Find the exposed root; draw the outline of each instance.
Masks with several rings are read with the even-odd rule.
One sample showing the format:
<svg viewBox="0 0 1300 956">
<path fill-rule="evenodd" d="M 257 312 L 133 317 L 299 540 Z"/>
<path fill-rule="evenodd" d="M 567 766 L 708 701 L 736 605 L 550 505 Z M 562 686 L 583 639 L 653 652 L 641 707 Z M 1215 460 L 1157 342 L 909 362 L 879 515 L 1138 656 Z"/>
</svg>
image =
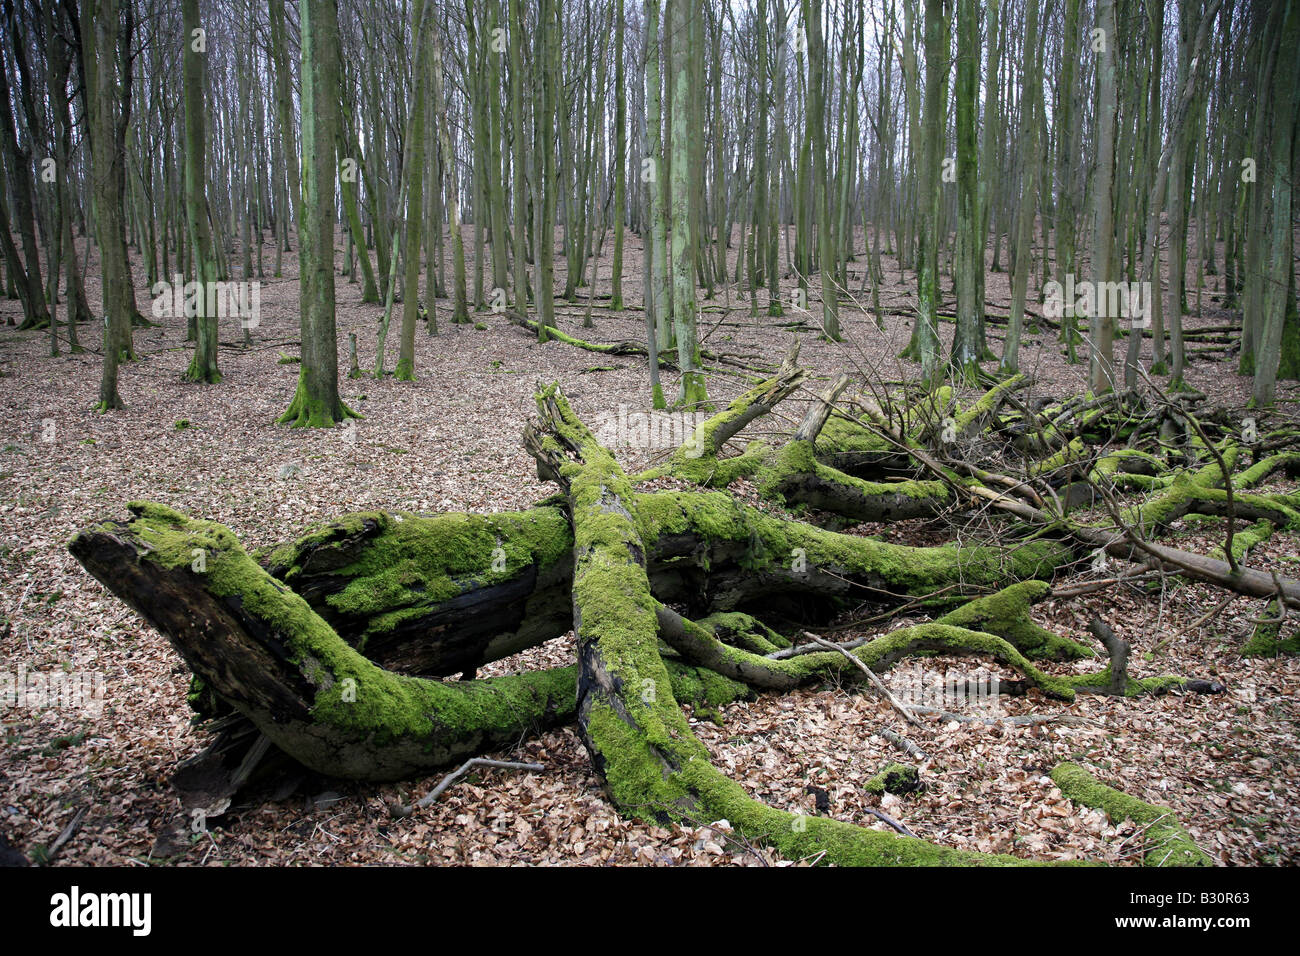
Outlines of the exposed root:
<svg viewBox="0 0 1300 956">
<path fill-rule="evenodd" d="M 1099 782 L 1083 768 L 1074 763 L 1062 763 L 1052 771 L 1051 777 L 1063 794 L 1076 803 L 1103 811 L 1114 824 L 1128 819 L 1144 829 L 1146 851 L 1144 855 L 1144 865 L 1155 867 L 1178 866 L 1213 866 L 1211 858 L 1195 844 L 1179 822 L 1172 810 L 1140 800 Z"/>
</svg>

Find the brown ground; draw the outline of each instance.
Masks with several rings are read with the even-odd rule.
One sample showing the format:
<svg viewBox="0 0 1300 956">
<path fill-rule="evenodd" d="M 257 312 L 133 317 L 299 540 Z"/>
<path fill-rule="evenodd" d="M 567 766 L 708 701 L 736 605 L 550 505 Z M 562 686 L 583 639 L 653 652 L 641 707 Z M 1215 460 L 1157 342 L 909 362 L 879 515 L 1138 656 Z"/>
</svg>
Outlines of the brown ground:
<svg viewBox="0 0 1300 956">
<path fill-rule="evenodd" d="M 100 671 L 106 682 L 106 703 L 99 717 L 50 707 L 1 711 L 0 834 L 30 854 L 50 844 L 83 807 L 82 824 L 58 855 L 60 863 L 149 863 L 156 838 L 176 822 L 179 806 L 166 780 L 176 761 L 202 749 L 208 735 L 190 725 L 186 671 L 163 638 L 86 574 L 63 547 L 74 531 L 98 517 L 122 515 L 124 501 L 146 497 L 228 525 L 251 547 L 295 537 L 312 524 L 350 510 L 397 508 L 414 511 L 515 509 L 548 494 L 518 442 L 537 380 L 560 380 L 587 420 L 649 404 L 645 361 L 601 356 L 557 343 L 539 346 L 499 316 L 480 314 L 487 331 L 448 324 L 445 300 L 439 303 L 440 336 L 417 330 L 417 383 L 343 379 L 344 400 L 364 415 L 349 443 L 343 430 L 299 431 L 272 424 L 293 395 L 298 366 L 277 361 L 298 351 L 296 258 L 287 256 L 285 279 L 264 279 L 261 323 L 247 352 L 233 322 L 222 328 L 222 385 L 207 388 L 179 381 L 189 359 L 182 319 L 135 334 L 141 360 L 121 371 L 122 413 L 93 414 L 101 359 L 89 354 L 48 358 L 48 333 L 0 329 L 0 599 L 4 620 L 0 646 L 8 671 Z M 1141 859 L 1141 834 L 1066 801 L 1044 775 L 1060 758 L 1075 758 L 1134 795 L 1173 807 L 1202 847 L 1224 864 L 1300 863 L 1297 663 L 1243 660 L 1237 653 L 1262 603 L 1239 598 L 1201 627 L 1182 631 L 1223 599 L 1214 589 L 1170 579 L 1159 600 L 1124 588 L 1039 607 L 1038 622 L 1082 641 L 1090 615 L 1100 614 L 1133 644 L 1136 676 L 1172 671 L 1224 680 L 1228 694 L 1133 700 L 1084 698 L 1068 707 L 1033 695 L 1006 702 L 1009 713 L 1075 713 L 1089 725 L 1002 729 L 940 724 L 908 735 L 934 755 L 923 796 L 878 800 L 858 785 L 897 753 L 875 730 L 900 726 L 886 705 L 852 687 L 812 689 L 727 707 L 725 727 L 696 723 L 717 761 L 758 798 L 813 813 L 810 784 L 827 790 L 833 816 L 881 828 L 863 807 L 878 807 L 934 842 L 1041 858 L 1080 857 L 1127 863 Z M 729 838 L 726 822 L 701 820 L 698 829 L 652 827 L 622 820 L 604 799 L 575 732 L 566 728 L 537 736 L 502 756 L 541 761 L 544 774 L 492 772 L 454 785 L 438 804 L 404 821 L 390 821 L 384 801 L 418 798 L 435 779 L 383 787 L 336 784 L 331 791 L 239 808 L 183 850 L 185 863 L 552 863 L 753 864 L 778 862 Z M 899 317 L 881 334 L 861 312 L 845 308 L 842 318 L 849 345 L 831 345 L 804 334 L 802 362 L 824 378 L 843 368 L 899 380 L 916 369 L 894 360 L 910 329 Z M 745 302 L 731 296 L 732 313 L 705 312 L 700 327 L 708 348 L 781 357 L 790 335 L 755 330 Z M 1036 376 L 1038 393 L 1062 395 L 1081 391 L 1085 368 L 1065 364 L 1052 335 L 1028 334 L 1021 367 Z M 338 286 L 341 367 L 345 368 L 347 332 L 357 332 L 363 369 L 372 365 L 378 307 L 360 305 L 358 285 Z M 1195 361 L 1186 378 L 1220 405 L 1240 406 L 1250 391 L 1228 362 Z M 1253 553 L 1253 565 L 1300 574 L 1300 548 L 1295 536 L 1276 536 Z M 641 312 L 611 315 L 597 302 L 592 340 L 641 338 Z M 571 660 L 571 637 L 492 666 L 490 672 Z M 1214 524 L 1184 528 L 1182 546 L 1208 550 L 1222 537 Z M 887 257 L 885 303 L 906 306 L 910 293 Z M 871 530 L 899 541 L 921 541 L 926 531 L 910 523 Z M 759 435 L 799 416 L 802 401 L 791 400 L 780 415 L 751 427 Z M 737 376 L 714 376 L 709 394 L 726 399 L 744 388 Z M 1188 317 L 1187 326 L 1224 323 L 1207 288 L 1202 318 Z M 581 336 L 581 304 L 560 309 L 562 328 Z M 1006 302 L 1006 276 L 990 276 L 989 298 Z M 1282 413 L 1295 417 L 1297 389 L 1284 387 Z M 628 268 L 641 268 L 640 243 L 629 235 Z M 619 455 L 630 469 L 649 460 L 624 448 Z M 640 303 L 639 282 L 627 279 L 624 298 Z M 389 368 L 395 363 L 398 314 L 389 341 Z M 20 315 L 18 302 L 3 300 L 0 316 Z M 92 274 L 87 292 L 98 312 L 98 279 Z M 82 328 L 82 341 L 98 348 L 97 329 Z M 151 301 L 137 265 L 141 309 Z M 729 304 L 723 292 L 705 306 Z"/>
</svg>

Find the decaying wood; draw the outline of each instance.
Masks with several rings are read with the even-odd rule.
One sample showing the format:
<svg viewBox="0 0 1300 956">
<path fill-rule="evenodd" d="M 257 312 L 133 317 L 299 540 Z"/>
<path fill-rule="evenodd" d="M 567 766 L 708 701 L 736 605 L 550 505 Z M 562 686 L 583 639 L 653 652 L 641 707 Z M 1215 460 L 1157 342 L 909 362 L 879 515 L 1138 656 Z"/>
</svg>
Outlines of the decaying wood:
<svg viewBox="0 0 1300 956">
<path fill-rule="evenodd" d="M 133 518 L 88 526 L 69 547 L 87 569 L 164 632 L 230 720 L 252 723 L 224 781 L 239 786 L 277 753 L 322 773 L 371 780 L 398 779 L 461 763 L 413 808 L 426 805 L 473 765 L 542 768 L 478 757 L 548 724 L 574 720 L 612 801 L 626 813 L 658 821 L 728 818 L 741 839 L 767 843 L 786 856 L 842 863 L 991 862 L 985 858 L 820 818 L 804 819 L 761 805 L 714 768 L 679 707 L 709 708 L 757 690 L 784 690 L 833 677 L 870 682 L 912 726 L 925 727 L 918 714 L 960 721 L 988 720 L 902 704 L 877 674 L 915 652 L 988 655 L 1022 674 L 1006 688 L 1070 701 L 1076 693 L 1221 692 L 1222 683 L 1175 676 L 1136 679 L 1128 673 L 1129 648 L 1103 620 L 1090 628 L 1108 653 L 1108 666 L 1099 673 L 1052 675 L 1034 661 L 1086 657 L 1095 651 L 1042 630 L 1028 616 L 1028 605 L 1052 593 L 1061 600 L 1087 589 L 1052 590 L 1045 580 L 1098 550 L 1143 568 L 1088 585 L 1099 588 L 1176 572 L 1279 603 L 1282 613 L 1300 606 L 1300 583 L 1164 545 L 1153 539 L 1163 525 L 1188 509 L 1211 513 L 1225 499 L 1193 443 L 1213 440 L 1205 430 L 1179 429 L 1201 469 L 1186 484 L 1146 451 L 1103 462 L 1085 446 L 1143 426 L 1132 421 L 1141 398 L 1128 394 L 1047 407 L 1018 399 L 1022 378 L 1001 383 L 965 412 L 940 395 L 883 413 L 872 398 L 839 403 L 851 380 L 841 375 L 819 394 L 788 441 L 726 454 L 746 426 L 768 414 L 806 382 L 794 350 L 774 374 L 702 424 L 667 464 L 639 476 L 627 476 L 554 386 L 538 387 L 539 420 L 525 430 L 524 446 L 561 494 L 522 513 L 430 516 L 380 512 L 344 516 L 253 559 L 225 528 L 146 503 L 132 504 Z M 996 519 L 1000 540 L 912 549 L 832 531 L 740 502 L 724 489 L 745 477 L 773 504 L 821 507 L 843 521 L 917 514 Z M 897 612 L 959 606 L 932 621 L 836 644 L 805 630 L 866 597 Z M 1241 490 L 1300 458 L 1257 459 L 1244 480 L 1232 473 L 1239 454 L 1225 442 L 1211 457 L 1224 482 L 1241 482 L 1227 501 L 1236 514 L 1286 522 L 1300 516 L 1291 498 Z M 571 627 L 578 637 L 576 666 L 485 680 L 442 681 L 561 635 Z M 1114 524 L 1086 524 L 1064 514 L 1067 485 L 1094 486 Z M 1116 483 L 1154 489 L 1143 505 L 1124 511 L 1104 482 L 1113 471 Z M 1008 467 L 1024 446 L 1051 449 L 1052 463 Z M 1014 725 L 1079 722 L 1067 713 L 996 718 Z M 924 749 L 886 728 L 877 732 L 916 760 L 929 761 Z M 642 483 L 665 475 L 694 490 L 642 491 Z M 793 647 L 771 624 L 794 625 L 813 643 Z M 886 481 L 867 481 L 850 471 L 883 468 Z M 954 458 L 953 437 L 978 454 Z"/>
</svg>

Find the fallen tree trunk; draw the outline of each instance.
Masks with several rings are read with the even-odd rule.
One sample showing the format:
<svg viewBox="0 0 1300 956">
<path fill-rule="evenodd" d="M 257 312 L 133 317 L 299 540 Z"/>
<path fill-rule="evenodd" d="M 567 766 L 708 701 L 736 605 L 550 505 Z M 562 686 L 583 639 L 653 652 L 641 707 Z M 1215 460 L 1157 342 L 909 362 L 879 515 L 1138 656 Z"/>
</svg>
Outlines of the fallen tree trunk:
<svg viewBox="0 0 1300 956">
<path fill-rule="evenodd" d="M 135 503 L 130 521 L 101 523 L 76 535 L 69 550 L 89 571 L 166 635 L 189 667 L 226 702 L 252 721 L 274 744 L 310 769 L 360 780 L 394 780 L 460 760 L 545 726 L 573 718 L 574 673 L 567 668 L 452 684 L 400 675 L 380 668 L 345 643 L 303 599 L 265 572 L 222 525 L 192 520 L 162 505 Z"/>
<path fill-rule="evenodd" d="M 638 341 L 623 340 L 610 343 L 593 342 L 572 336 L 552 326 L 546 326 L 546 335 L 565 344 L 596 353 L 612 355 L 634 355 L 649 358 L 648 348 Z M 758 356 L 739 356 L 727 353 L 718 353 L 705 349 L 700 349 L 700 357 L 707 361 L 748 371 L 771 372 L 771 366 L 749 364 L 758 360 Z M 514 325 L 523 330 L 536 334 L 538 330 L 538 322 L 508 309 L 503 315 Z M 674 370 L 678 367 L 671 355 L 661 352 L 657 356 L 659 367 Z"/>
<path fill-rule="evenodd" d="M 625 813 L 662 821 L 727 818 L 747 838 L 770 843 L 785 855 L 845 863 L 1006 863 L 1015 858 L 983 856 L 763 806 L 715 769 L 682 713 L 681 703 L 705 714 L 756 689 L 783 690 L 821 680 L 858 681 L 915 654 L 976 654 L 1020 671 L 1015 685 L 1068 701 L 1078 693 L 1125 695 L 1221 691 L 1223 686 L 1173 675 L 1137 678 L 1128 674 L 1129 647 L 1101 624 L 1109 665 L 1097 673 L 1055 673 L 1036 662 L 1091 657 L 1090 649 L 1038 627 L 1028 607 L 1051 592 L 1046 582 L 1092 547 L 1167 567 L 1293 605 L 1292 582 L 1166 547 L 1132 530 L 1069 522 L 1051 508 L 1057 471 L 1103 479 L 1150 470 L 1156 497 L 1124 513 L 1137 526 L 1157 529 L 1174 514 L 1223 507 L 1289 524 L 1294 516 L 1292 496 L 1232 493 L 1214 475 L 1249 488 L 1298 460 L 1288 452 L 1232 476 L 1238 453 L 1229 447 L 1189 478 L 1175 478 L 1162 459 L 1143 453 L 1090 456 L 1080 435 L 1129 413 L 1120 400 L 1030 409 L 1012 398 L 1021 381 L 1004 382 L 963 411 L 944 389 L 886 416 L 865 399 L 851 417 L 832 407 L 847 382 L 838 379 L 820 395 L 790 440 L 778 448 L 755 443 L 729 459 L 722 450 L 745 427 L 797 391 L 805 379 L 791 357 L 779 372 L 703 423 L 664 468 L 629 479 L 552 386 L 537 394 L 542 427 L 528 427 L 524 444 L 562 494 L 523 512 L 489 515 L 366 513 L 346 516 L 251 558 L 227 529 L 147 502 L 131 504 L 132 518 L 87 527 L 69 546 L 86 568 L 166 635 L 206 689 L 287 755 L 318 772 L 366 780 L 397 780 L 507 745 L 539 727 L 574 719 L 612 798 Z M 900 493 L 925 501 L 921 514 L 968 512 L 987 502 L 1022 525 L 1000 520 L 993 544 L 967 538 L 919 549 L 837 532 L 742 502 L 724 488 L 744 477 L 779 504 L 824 507 L 846 520 L 906 516 Z M 862 604 L 949 612 L 936 620 L 829 648 L 791 646 L 783 634 Z M 941 463 L 924 445 L 1031 433 L 1060 460 L 1006 476 L 970 462 Z M 577 666 L 479 680 L 441 681 L 562 635 L 571 628 L 577 637 Z M 839 468 L 857 455 L 860 463 L 908 470 L 906 482 L 870 482 Z M 666 474 L 699 490 L 639 490 L 638 484 Z M 1189 440 L 1187 456 L 1203 461 L 1206 449 Z"/>
<path fill-rule="evenodd" d="M 405 513 L 367 512 L 344 516 L 260 555 L 262 568 L 300 596 L 347 643 L 384 668 L 428 677 L 474 672 L 475 668 L 560 636 L 571 628 L 572 532 L 565 512 L 550 505 L 514 514 L 421 516 Z M 854 600 L 871 599 L 886 604 L 941 592 L 947 602 L 993 590 L 1006 579 L 1045 578 L 1075 557 L 1069 548 L 1050 540 L 1009 546 L 949 545 L 917 549 L 834 532 L 774 517 L 720 492 L 635 492 L 639 510 L 648 518 L 646 565 L 656 599 L 688 605 L 695 615 L 758 607 L 783 609 L 798 619 L 822 620 Z"/>
</svg>

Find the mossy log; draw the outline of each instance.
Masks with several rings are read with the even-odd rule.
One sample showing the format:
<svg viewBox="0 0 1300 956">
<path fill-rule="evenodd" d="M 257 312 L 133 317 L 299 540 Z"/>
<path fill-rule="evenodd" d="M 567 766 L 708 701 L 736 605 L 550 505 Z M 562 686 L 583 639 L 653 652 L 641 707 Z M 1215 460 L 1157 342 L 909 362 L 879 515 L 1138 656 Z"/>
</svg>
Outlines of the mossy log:
<svg viewBox="0 0 1300 956">
<path fill-rule="evenodd" d="M 658 646 L 659 629 L 645 561 L 644 526 L 630 480 L 571 411 L 558 389 L 547 389 L 538 398 L 548 436 L 534 434 L 528 446 L 566 488 L 575 527 L 574 622 L 578 638 L 580 669 L 578 710 L 581 735 L 614 803 L 627 813 L 656 821 L 727 819 L 745 837 L 771 844 L 790 859 L 817 856 L 839 865 L 940 865 L 1020 863 L 1015 858 L 964 852 L 824 818 L 793 814 L 763 805 L 713 766 L 707 750 L 694 734 L 673 697 Z"/>
<path fill-rule="evenodd" d="M 484 680 L 449 683 L 397 674 L 379 667 L 349 645 L 302 598 L 266 572 L 222 525 L 190 519 L 162 505 L 136 502 L 129 521 L 103 523 L 80 532 L 69 545 L 72 553 L 90 572 L 166 636 L 189 667 L 220 697 L 252 721 L 275 745 L 306 766 L 323 773 L 362 780 L 396 780 L 509 743 L 539 727 L 570 720 L 574 712 L 574 674 L 567 667 Z"/>
<path fill-rule="evenodd" d="M 303 765 L 324 774 L 358 780 L 397 780 L 504 745 L 545 727 L 574 719 L 578 668 L 571 666 L 485 679 L 450 682 L 420 678 L 381 667 L 350 645 L 300 596 L 251 559 L 230 531 L 217 523 L 193 520 L 161 504 L 132 502 L 130 520 L 104 522 L 81 531 L 69 545 L 71 552 L 91 573 L 162 632 L 209 691 L 253 723 L 277 747 Z M 744 686 L 673 662 L 669 680 L 684 701 L 711 709 L 749 694 Z M 460 624 L 472 628 L 472 610 Z"/>
<path fill-rule="evenodd" d="M 601 354 L 625 356 L 631 355 L 649 357 L 648 347 L 638 341 L 623 340 L 607 343 L 592 342 L 568 334 L 552 326 L 546 326 L 547 337 L 584 350 Z M 754 365 L 755 357 L 713 352 L 707 349 L 700 349 L 700 357 L 706 361 L 750 371 L 771 372 L 771 365 Z M 539 330 L 538 322 L 511 310 L 505 310 L 504 315 L 514 326 L 536 335 Z M 657 355 L 659 367 L 675 371 L 678 367 L 671 355 L 661 351 Z"/>
<path fill-rule="evenodd" d="M 637 483 L 668 475 L 705 487 L 722 489 L 741 477 L 754 481 L 765 498 L 829 513 L 851 521 L 893 521 L 933 516 L 952 506 L 953 496 L 947 483 L 935 480 L 869 481 L 827 462 L 838 462 L 859 471 L 899 461 L 898 452 L 887 452 L 874 441 L 864 442 L 865 428 L 836 418 L 832 425 L 832 402 L 849 380 L 843 377 L 821 396 L 788 442 L 777 448 L 758 442 L 750 443 L 740 456 L 722 457 L 725 445 L 749 423 L 766 414 L 801 385 L 806 374 L 794 364 L 799 350 L 793 349 L 776 375 L 739 396 L 723 411 L 700 424 L 666 464 L 634 477 Z M 914 427 L 924 429 L 928 420 L 913 409 Z M 829 425 L 834 430 L 828 437 L 821 434 Z"/>
<path fill-rule="evenodd" d="M 1098 621 L 1109 664 L 1093 673 L 1060 675 L 1039 662 L 1096 656 L 1090 648 L 1047 631 L 1032 620 L 1029 607 L 1050 593 L 1049 579 L 1096 549 L 1300 607 L 1300 583 L 1162 545 L 1149 537 L 1182 513 L 1208 511 L 1267 521 L 1233 539 L 1237 559 L 1273 528 L 1296 527 L 1297 496 L 1250 491 L 1280 470 L 1293 474 L 1300 456 L 1288 450 L 1239 470 L 1246 448 L 1188 437 L 1182 464 L 1137 448 L 1090 452 L 1093 435 L 1127 429 L 1128 398 L 1030 408 L 1014 396 L 1023 380 L 1003 382 L 963 410 L 947 387 L 885 412 L 861 396 L 848 416 L 833 406 L 849 381 L 841 376 L 819 395 L 790 439 L 777 446 L 755 442 L 728 458 L 728 444 L 807 382 L 793 352 L 779 370 L 700 426 L 664 467 L 630 478 L 569 407 L 557 385 L 538 390 L 539 427 L 529 426 L 524 445 L 562 493 L 525 511 L 487 515 L 370 512 L 345 516 L 250 557 L 228 529 L 149 503 L 132 503 L 132 519 L 91 525 L 69 545 L 77 560 L 167 636 L 206 690 L 288 755 L 320 773 L 373 781 L 412 776 L 512 742 L 541 726 L 574 719 L 613 800 L 625 813 L 659 821 L 728 819 L 747 839 L 769 843 L 785 856 L 845 864 L 999 864 L 1025 861 L 950 850 L 919 840 L 767 808 L 714 768 L 679 706 L 716 719 L 718 706 L 758 690 L 783 690 L 828 679 L 858 682 L 914 654 L 974 654 L 1000 661 L 1050 698 L 1222 691 L 1222 685 L 1175 676 L 1135 678 L 1127 674 L 1128 646 Z M 910 548 L 835 531 L 744 503 L 726 487 L 740 477 L 778 504 L 824 510 L 847 522 L 969 512 L 991 504 L 999 517 L 996 538 Z M 812 626 L 862 604 L 942 614 L 931 621 L 826 649 L 792 644 L 777 628 Z M 1057 506 L 1059 482 L 1088 483 L 1105 498 L 1128 476 L 1142 476 L 1150 498 L 1128 509 L 1110 508 L 1120 526 L 1071 522 Z M 1030 433 L 1056 459 L 1009 475 L 949 456 L 955 439 L 1011 446 Z M 577 665 L 476 681 L 476 669 L 571 631 L 578 643 Z M 1063 778 L 1083 802 L 1106 797 L 1070 772 Z M 646 481 L 668 474 L 694 490 L 648 490 Z"/>
<path fill-rule="evenodd" d="M 565 510 L 549 505 L 512 513 L 421 516 L 402 512 L 363 512 L 344 516 L 257 556 L 268 573 L 298 594 L 341 638 L 381 666 L 413 675 L 444 676 L 467 672 L 564 634 L 571 629 L 572 530 Z M 647 517 L 647 568 L 656 599 L 685 605 L 700 617 L 760 607 L 814 620 L 825 619 L 864 594 L 885 603 L 944 591 L 948 598 L 985 593 L 1005 579 L 1046 578 L 1075 556 L 1069 548 L 1047 540 L 1004 546 L 907 547 L 782 520 L 720 492 L 635 492 L 639 511 Z M 751 630 L 770 642 L 781 637 L 751 617 Z"/>
<path fill-rule="evenodd" d="M 561 508 L 541 506 L 526 511 L 488 515 L 458 514 L 423 516 L 402 512 L 353 513 L 319 526 L 297 540 L 266 551 L 258 557 L 268 572 L 302 597 L 344 640 L 386 669 L 439 677 L 468 671 L 562 635 L 571 627 L 572 534 L 567 516 Z"/>
</svg>

